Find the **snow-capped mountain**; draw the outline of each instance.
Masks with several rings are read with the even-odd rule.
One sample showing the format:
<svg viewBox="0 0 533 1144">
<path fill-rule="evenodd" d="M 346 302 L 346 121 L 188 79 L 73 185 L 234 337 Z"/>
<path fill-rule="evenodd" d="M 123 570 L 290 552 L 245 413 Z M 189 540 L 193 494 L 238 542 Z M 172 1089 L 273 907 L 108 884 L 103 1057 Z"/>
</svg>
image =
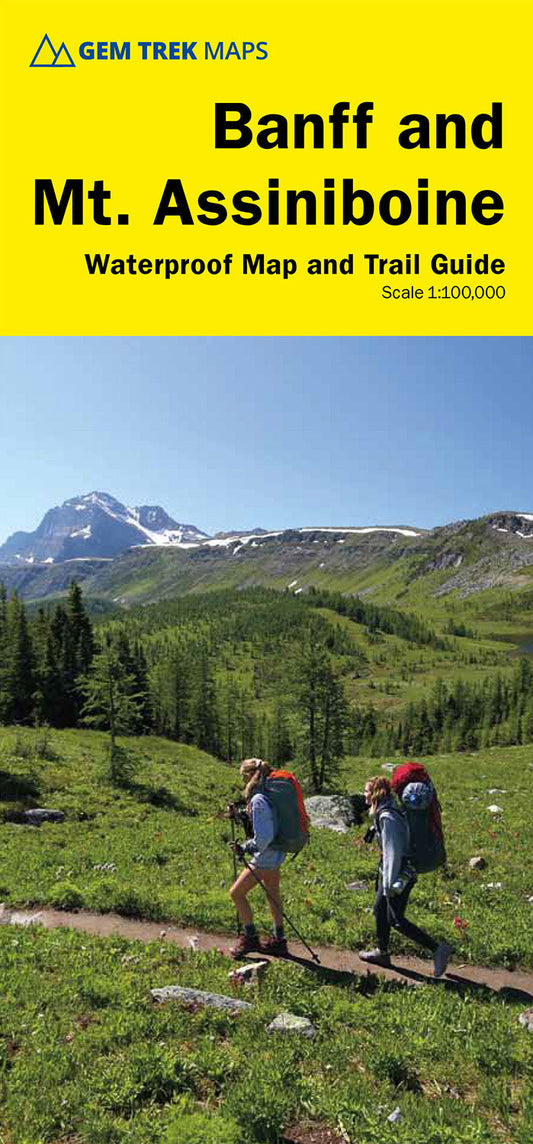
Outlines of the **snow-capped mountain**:
<svg viewBox="0 0 533 1144">
<path fill-rule="evenodd" d="M 69 500 L 47 512 L 36 530 L 32 533 L 16 532 L 0 547 L 0 562 L 11 564 L 55 563 L 77 558 L 112 558 L 133 546 L 148 545 L 187 547 L 205 542 L 209 538 L 195 526 L 176 522 L 159 506 L 127 507 L 105 492 L 92 492 Z"/>
</svg>

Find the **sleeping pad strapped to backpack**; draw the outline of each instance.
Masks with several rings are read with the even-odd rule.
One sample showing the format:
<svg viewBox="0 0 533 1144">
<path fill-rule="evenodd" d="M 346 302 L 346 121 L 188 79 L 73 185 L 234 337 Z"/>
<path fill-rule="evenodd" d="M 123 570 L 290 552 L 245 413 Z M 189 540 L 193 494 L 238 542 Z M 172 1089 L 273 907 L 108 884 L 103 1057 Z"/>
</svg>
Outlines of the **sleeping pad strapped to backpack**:
<svg viewBox="0 0 533 1144">
<path fill-rule="evenodd" d="M 309 819 L 305 809 L 303 795 L 299 782 L 292 773 L 283 770 L 271 771 L 259 788 L 267 799 L 272 809 L 276 830 L 271 846 L 284 852 L 297 854 L 309 841 Z"/>
<path fill-rule="evenodd" d="M 446 863 L 446 857 L 440 808 L 435 789 L 427 772 L 421 764 L 407 763 L 396 768 L 391 779 L 391 785 L 399 800 L 409 828 L 410 861 L 418 873 L 432 872 Z"/>
</svg>

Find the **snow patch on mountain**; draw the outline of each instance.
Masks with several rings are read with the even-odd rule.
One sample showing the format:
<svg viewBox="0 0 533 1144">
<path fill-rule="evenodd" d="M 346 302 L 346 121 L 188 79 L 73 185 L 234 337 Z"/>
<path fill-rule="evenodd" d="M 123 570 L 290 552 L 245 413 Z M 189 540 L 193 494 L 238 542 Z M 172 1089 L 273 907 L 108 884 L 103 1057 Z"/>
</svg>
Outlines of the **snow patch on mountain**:
<svg viewBox="0 0 533 1144">
<path fill-rule="evenodd" d="M 378 533 L 393 533 L 409 537 L 418 537 L 424 534 L 412 528 L 379 526 L 353 527 L 313 526 L 307 526 L 273 531 L 263 531 L 256 533 L 237 533 L 213 538 L 204 542 L 206 546 L 228 548 L 234 545 L 258 547 L 261 542 L 270 539 L 283 536 L 285 532 L 293 532 L 299 534 L 319 533 L 330 534 L 340 534 L 344 538 L 348 535 Z M 344 543 L 344 539 L 339 539 L 338 543 Z M 316 539 L 312 543 L 319 543 Z"/>
<path fill-rule="evenodd" d="M 329 526 L 325 527 L 306 527 L 295 530 L 302 532 L 321 532 L 351 534 L 363 534 L 375 532 L 391 532 L 410 537 L 416 537 L 422 535 L 421 531 L 405 528 L 380 526 L 358 527 L 339 527 L 339 528 Z"/>
</svg>

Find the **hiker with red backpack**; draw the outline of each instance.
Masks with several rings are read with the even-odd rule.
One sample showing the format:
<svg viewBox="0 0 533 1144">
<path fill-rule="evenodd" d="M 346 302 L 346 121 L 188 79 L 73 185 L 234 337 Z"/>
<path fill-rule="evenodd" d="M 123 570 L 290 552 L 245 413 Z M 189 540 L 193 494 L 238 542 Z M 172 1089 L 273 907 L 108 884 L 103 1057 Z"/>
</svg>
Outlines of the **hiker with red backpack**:
<svg viewBox="0 0 533 1144">
<path fill-rule="evenodd" d="M 236 960 L 254 952 L 261 952 L 284 957 L 288 952 L 284 929 L 284 920 L 280 889 L 280 869 L 287 852 L 298 853 L 307 840 L 308 821 L 305 811 L 301 789 L 296 779 L 288 772 L 275 770 L 269 763 L 257 758 L 243 760 L 239 772 L 246 783 L 244 794 L 250 836 L 242 845 L 234 840 L 230 845 L 234 853 L 245 861 L 246 867 L 236 879 L 230 890 L 230 895 L 236 907 L 238 917 L 245 930 L 229 953 Z M 274 931 L 272 936 L 261 942 L 247 897 L 257 883 L 263 884 L 273 920 Z M 230 814 L 235 818 L 235 808 L 231 807 Z"/>
<path fill-rule="evenodd" d="M 365 785 L 365 799 L 375 823 L 375 831 L 381 852 L 381 860 L 376 883 L 376 897 L 374 907 L 378 944 L 377 948 L 358 953 L 362 961 L 383 966 L 390 966 L 389 944 L 391 928 L 395 928 L 407 937 L 431 951 L 434 962 L 434 976 L 438 978 L 445 973 L 452 949 L 446 942 L 439 942 L 407 919 L 405 913 L 410 895 L 419 874 L 436 869 L 446 861 L 439 805 L 434 787 L 425 769 L 418 764 L 406 764 L 395 769 L 391 781 L 381 776 L 372 777 Z"/>
</svg>

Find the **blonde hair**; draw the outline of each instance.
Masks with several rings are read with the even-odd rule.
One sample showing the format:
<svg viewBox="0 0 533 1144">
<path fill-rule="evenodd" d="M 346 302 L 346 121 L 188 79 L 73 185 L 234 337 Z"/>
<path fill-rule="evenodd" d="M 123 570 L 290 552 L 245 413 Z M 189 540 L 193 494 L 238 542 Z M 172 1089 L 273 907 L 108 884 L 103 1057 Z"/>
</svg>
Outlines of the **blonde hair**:
<svg viewBox="0 0 533 1144">
<path fill-rule="evenodd" d="M 242 777 L 248 780 L 245 788 L 244 795 L 245 801 L 249 803 L 256 789 L 262 782 L 274 769 L 270 764 L 259 758 L 250 758 L 244 760 L 240 767 L 240 773 Z"/>
<path fill-rule="evenodd" d="M 386 778 L 382 776 L 375 776 L 370 778 L 366 781 L 365 788 L 369 788 L 368 791 L 370 802 L 371 810 L 375 812 L 380 803 L 386 799 L 392 797 L 392 789 L 390 781 Z"/>
</svg>

